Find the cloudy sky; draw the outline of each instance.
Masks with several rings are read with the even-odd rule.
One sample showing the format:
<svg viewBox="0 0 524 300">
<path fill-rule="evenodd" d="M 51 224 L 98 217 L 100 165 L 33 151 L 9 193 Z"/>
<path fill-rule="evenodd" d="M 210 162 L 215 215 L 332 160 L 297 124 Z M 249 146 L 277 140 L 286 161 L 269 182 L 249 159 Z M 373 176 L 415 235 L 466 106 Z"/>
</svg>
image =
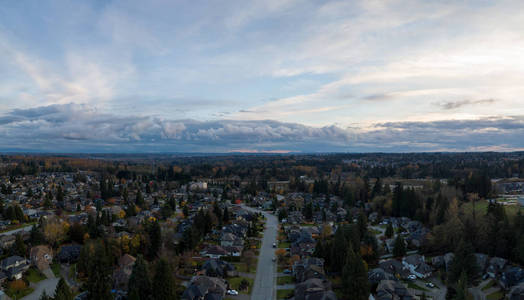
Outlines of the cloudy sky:
<svg viewBox="0 0 524 300">
<path fill-rule="evenodd" d="M 250 1 L 31 1 L 7 1 L 0 8 L 0 151 L 91 152 L 191 152 L 267 151 L 278 152 L 385 151 L 507 151 L 524 149 L 524 1 L 318 1 L 280 0 Z"/>
</svg>

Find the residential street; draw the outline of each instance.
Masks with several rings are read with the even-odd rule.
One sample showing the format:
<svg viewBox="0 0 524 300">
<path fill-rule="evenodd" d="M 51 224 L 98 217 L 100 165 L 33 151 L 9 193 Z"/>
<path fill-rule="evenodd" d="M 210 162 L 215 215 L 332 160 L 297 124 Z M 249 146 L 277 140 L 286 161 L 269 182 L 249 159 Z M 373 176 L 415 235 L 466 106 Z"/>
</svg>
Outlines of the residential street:
<svg viewBox="0 0 524 300">
<path fill-rule="evenodd" d="M 269 213 L 256 209 L 245 206 L 241 206 L 247 210 L 262 213 L 266 219 L 266 226 L 258 260 L 258 265 L 253 290 L 251 296 L 251 300 L 265 300 L 276 299 L 276 263 L 271 260 L 275 255 L 274 253 L 275 249 L 271 246 L 278 241 L 277 240 L 278 221 L 277 217 Z"/>
</svg>

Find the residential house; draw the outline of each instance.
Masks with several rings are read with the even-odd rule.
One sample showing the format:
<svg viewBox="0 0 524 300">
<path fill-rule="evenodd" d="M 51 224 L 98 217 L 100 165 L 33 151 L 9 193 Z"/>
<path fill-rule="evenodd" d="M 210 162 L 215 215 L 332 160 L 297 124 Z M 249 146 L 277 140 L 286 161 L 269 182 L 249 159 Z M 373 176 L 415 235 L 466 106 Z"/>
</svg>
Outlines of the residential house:
<svg viewBox="0 0 524 300">
<path fill-rule="evenodd" d="M 494 278 L 501 274 L 505 267 L 507 263 L 507 260 L 499 257 L 494 257 L 489 260 L 488 266 L 486 272 L 491 278 Z"/>
<path fill-rule="evenodd" d="M 220 246 L 216 245 L 209 245 L 203 250 L 199 253 L 203 256 L 207 256 L 206 257 L 218 259 L 222 257 L 223 256 L 228 256 L 229 254 L 225 249 Z"/>
<path fill-rule="evenodd" d="M 386 272 L 381 268 L 374 268 L 368 272 L 368 280 L 372 285 L 377 284 L 381 282 L 383 280 L 398 280 L 395 276 L 390 273 Z"/>
<path fill-rule="evenodd" d="M 312 278 L 326 279 L 324 268 L 324 259 L 320 258 L 312 257 L 308 257 L 295 262 L 292 267 L 292 271 L 295 278 L 297 282 L 302 282 Z"/>
<path fill-rule="evenodd" d="M 11 235 L 5 234 L 7 235 L 1 235 L 0 238 L 0 246 L 2 249 L 6 249 L 11 248 L 14 243 L 15 243 L 16 237 L 15 235 Z"/>
<path fill-rule="evenodd" d="M 72 263 L 77 261 L 80 255 L 81 247 L 80 245 L 67 245 L 61 247 L 59 252 L 57 256 L 58 260 L 63 263 Z"/>
<path fill-rule="evenodd" d="M 412 300 L 416 299 L 412 293 L 401 283 L 397 281 L 391 280 L 382 280 L 378 285 L 375 300 Z"/>
<path fill-rule="evenodd" d="M 128 286 L 128 282 L 133 270 L 136 260 L 136 258 L 128 254 L 124 254 L 119 260 L 119 264 L 118 267 L 113 274 L 114 288 L 121 290 L 127 290 Z"/>
<path fill-rule="evenodd" d="M 227 284 L 223 279 L 215 277 L 203 276 L 196 276 L 192 278 L 192 279 L 187 288 L 184 292 L 181 298 L 183 300 L 215 300 L 213 299 L 219 300 L 223 299 L 227 290 Z"/>
<path fill-rule="evenodd" d="M 294 298 L 296 300 L 320 299 L 325 300 L 336 300 L 337 298 L 335 294 L 331 289 L 331 284 L 329 281 L 316 278 L 312 278 L 300 283 L 296 284 Z"/>
<path fill-rule="evenodd" d="M 210 259 L 205 262 L 202 266 L 201 271 L 202 275 L 213 277 L 222 277 L 222 278 L 235 276 L 237 272 L 235 270 L 235 266 L 230 263 L 217 259 Z"/>
<path fill-rule="evenodd" d="M 402 261 L 403 265 L 407 267 L 410 271 L 411 273 L 415 275 L 419 278 L 427 278 L 431 276 L 432 270 L 430 266 L 425 263 L 425 257 L 418 254 L 414 254 L 404 257 Z"/>
<path fill-rule="evenodd" d="M 17 279 L 15 280 L 21 279 L 23 274 L 30 266 L 26 259 L 22 257 L 18 256 L 11 256 L 1 261 L 0 264 L 2 271 L 6 274 L 8 278 L 13 279 Z"/>
<path fill-rule="evenodd" d="M 35 266 L 41 271 L 48 269 L 52 261 L 53 257 L 52 250 L 49 246 L 45 245 L 40 245 L 38 246 L 32 247 L 30 251 L 30 259 L 31 263 Z"/>
<path fill-rule="evenodd" d="M 379 263 L 379 267 L 385 271 L 386 272 L 396 277 L 399 277 L 403 279 L 407 279 L 410 274 L 410 270 L 399 261 L 395 259 L 388 259 L 390 260 L 386 260 Z"/>
<path fill-rule="evenodd" d="M 500 278 L 499 283 L 502 288 L 507 290 L 514 286 L 519 284 L 524 281 L 524 271 L 522 268 L 518 267 L 510 267 L 503 272 Z"/>
</svg>

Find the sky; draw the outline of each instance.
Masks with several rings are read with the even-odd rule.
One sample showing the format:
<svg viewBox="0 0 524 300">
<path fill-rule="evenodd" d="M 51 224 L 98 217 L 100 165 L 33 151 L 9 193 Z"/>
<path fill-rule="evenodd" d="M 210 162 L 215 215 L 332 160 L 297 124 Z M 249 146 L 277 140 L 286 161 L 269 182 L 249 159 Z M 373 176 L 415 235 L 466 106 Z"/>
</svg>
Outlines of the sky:
<svg viewBox="0 0 524 300">
<path fill-rule="evenodd" d="M 524 1 L 373 1 L 326 1 L 276 0 L 254 1 L 112 1 L 108 0 L 74 1 L 55 0 L 33 1 L 6 1 L 0 8 L 0 151 L 67 152 L 409 152 L 436 151 L 524 151 Z"/>
</svg>

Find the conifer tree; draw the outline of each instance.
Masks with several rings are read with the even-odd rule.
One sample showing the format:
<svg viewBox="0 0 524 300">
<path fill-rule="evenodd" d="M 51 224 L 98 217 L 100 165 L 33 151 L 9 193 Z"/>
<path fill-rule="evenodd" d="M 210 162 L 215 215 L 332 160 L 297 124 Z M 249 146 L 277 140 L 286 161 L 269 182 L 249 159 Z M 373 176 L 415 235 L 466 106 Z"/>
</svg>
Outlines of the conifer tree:
<svg viewBox="0 0 524 300">
<path fill-rule="evenodd" d="M 342 273 L 342 278 L 344 289 L 345 294 L 348 299 L 357 300 L 367 300 L 369 296 L 370 289 L 367 276 L 367 272 L 365 264 L 362 258 L 358 254 L 353 251 L 352 247 L 349 247 L 345 264 Z"/>
<path fill-rule="evenodd" d="M 73 300 L 74 298 L 72 291 L 63 278 L 60 278 L 60 279 L 56 287 L 55 292 L 54 300 Z"/>
<path fill-rule="evenodd" d="M 129 281 L 128 285 L 129 289 L 128 294 L 130 300 L 135 300 L 148 299 L 152 292 L 151 280 L 150 277 L 147 264 L 142 255 L 139 255 L 136 261 L 131 275 Z"/>
<path fill-rule="evenodd" d="M 156 265 L 155 276 L 153 282 L 153 300 L 172 300 L 176 299 L 175 280 L 173 275 L 173 271 L 171 267 L 168 262 L 164 259 L 160 259 Z"/>
</svg>

